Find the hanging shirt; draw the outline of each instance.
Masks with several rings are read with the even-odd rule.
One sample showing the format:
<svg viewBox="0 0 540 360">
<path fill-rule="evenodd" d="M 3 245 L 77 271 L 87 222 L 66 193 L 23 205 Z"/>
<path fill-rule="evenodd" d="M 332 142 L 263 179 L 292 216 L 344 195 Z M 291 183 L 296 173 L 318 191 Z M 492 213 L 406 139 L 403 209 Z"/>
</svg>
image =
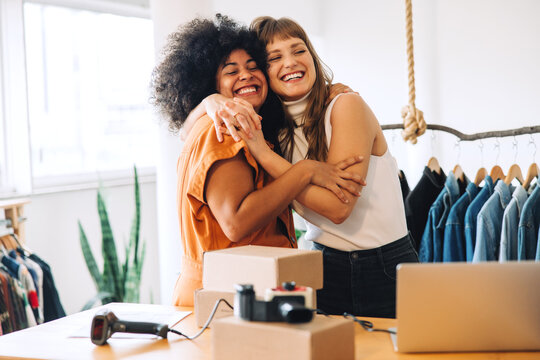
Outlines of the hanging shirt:
<svg viewBox="0 0 540 360">
<path fill-rule="evenodd" d="M 473 262 L 490 261 L 498 260 L 499 256 L 499 249 L 501 234 L 503 214 L 505 209 L 510 201 L 512 189 L 502 181 L 498 181 L 492 195 L 486 202 L 478 214 L 477 221 L 477 237 L 473 257 Z"/>
<path fill-rule="evenodd" d="M 410 192 L 410 188 L 406 177 L 404 172 L 401 170 L 399 170 L 399 177 L 400 185 L 402 193 L 403 200 L 405 203 L 405 200 L 409 194 Z"/>
<path fill-rule="evenodd" d="M 464 228 L 464 221 L 467 208 L 474 199 L 480 190 L 474 183 L 470 182 L 467 187 L 464 193 L 451 208 L 445 225 L 443 249 L 443 262 L 462 261 L 466 261 L 466 252 Z"/>
<path fill-rule="evenodd" d="M 442 168 L 439 174 L 431 170 L 426 166 L 423 171 L 422 176 L 415 187 L 405 199 L 405 206 L 407 225 L 410 232 L 415 243 L 415 247 L 418 252 L 421 240 L 427 222 L 429 210 L 432 205 L 443 188 L 446 180 L 446 176 Z"/>
<path fill-rule="evenodd" d="M 459 196 L 459 185 L 453 173 L 449 173 L 446 179 L 445 184 L 443 189 L 429 209 L 428 218 L 423 236 L 420 244 L 419 257 L 420 262 L 442 262 L 442 246 L 444 234 L 444 229 L 451 206 L 455 203 Z"/>
<path fill-rule="evenodd" d="M 536 261 L 540 261 L 540 226 L 539 224 L 538 233 L 537 250 L 535 259 Z"/>
<path fill-rule="evenodd" d="M 538 238 L 538 234 L 540 223 L 540 187 L 537 186 L 526 201 L 520 218 L 518 232 L 518 260 L 532 260 L 536 258 Z"/>
<path fill-rule="evenodd" d="M 477 216 L 485 202 L 489 199 L 493 192 L 493 179 L 487 174 L 484 180 L 484 186 L 477 195 L 466 210 L 465 217 L 465 226 L 464 233 L 465 237 L 466 257 L 467 262 L 472 262 L 476 240 L 477 220 Z"/>
<path fill-rule="evenodd" d="M 526 190 L 522 186 L 518 186 L 512 194 L 512 198 L 504 211 L 502 225 L 500 246 L 499 257 L 499 261 L 502 262 L 513 260 L 517 260 L 518 238 L 518 231 L 520 215 L 524 205 L 528 197 Z"/>
<path fill-rule="evenodd" d="M 43 304 L 44 320 L 45 322 L 54 320 L 66 316 L 65 311 L 61 303 L 50 266 L 36 254 L 32 254 L 28 257 L 38 264 L 41 268 L 43 272 Z"/>
</svg>

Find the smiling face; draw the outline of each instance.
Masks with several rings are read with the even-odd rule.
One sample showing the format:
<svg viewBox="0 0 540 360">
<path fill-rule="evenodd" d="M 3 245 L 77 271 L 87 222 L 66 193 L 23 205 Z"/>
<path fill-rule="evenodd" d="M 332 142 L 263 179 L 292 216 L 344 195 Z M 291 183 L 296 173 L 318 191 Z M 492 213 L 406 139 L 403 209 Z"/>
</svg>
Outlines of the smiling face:
<svg viewBox="0 0 540 360">
<path fill-rule="evenodd" d="M 249 102 L 257 112 L 260 108 L 266 99 L 268 88 L 267 82 L 263 73 L 258 67 L 254 59 L 243 49 L 238 49 L 231 52 L 229 56 L 218 69 L 216 76 L 216 87 L 218 92 L 223 95 L 229 97 L 237 97 L 245 100 Z"/>
<path fill-rule="evenodd" d="M 304 41 L 299 38 L 294 37 L 285 39 L 275 37 L 273 41 L 268 43 L 266 47 L 268 55 L 268 73 L 271 89 L 285 101 L 292 101 L 297 100 L 305 96 L 312 89 L 316 79 L 316 71 L 313 58 Z"/>
</svg>

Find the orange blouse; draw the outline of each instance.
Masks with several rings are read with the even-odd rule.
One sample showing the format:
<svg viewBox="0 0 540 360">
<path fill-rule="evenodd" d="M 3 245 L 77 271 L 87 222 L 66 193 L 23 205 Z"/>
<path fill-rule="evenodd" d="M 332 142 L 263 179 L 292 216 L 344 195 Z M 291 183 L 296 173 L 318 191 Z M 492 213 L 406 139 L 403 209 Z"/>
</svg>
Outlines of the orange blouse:
<svg viewBox="0 0 540 360">
<path fill-rule="evenodd" d="M 207 251 L 251 244 L 258 245 L 284 247 L 297 247 L 291 210 L 288 206 L 280 215 L 258 230 L 238 242 L 231 242 L 222 231 L 218 222 L 213 215 L 206 201 L 204 190 L 207 175 L 212 165 L 218 161 L 233 158 L 242 150 L 248 163 L 254 169 L 254 183 L 257 190 L 271 182 L 271 178 L 256 162 L 250 153 L 244 141 L 236 142 L 229 136 L 225 136 L 222 143 L 218 142 L 212 120 L 206 116 L 197 121 L 186 140 L 178 161 L 177 170 L 178 179 L 177 192 L 177 199 L 180 231 L 183 247 L 183 253 L 181 271 L 174 290 L 173 301 L 174 305 L 193 306 L 193 292 L 197 289 L 202 287 L 202 265 L 203 253 Z"/>
</svg>

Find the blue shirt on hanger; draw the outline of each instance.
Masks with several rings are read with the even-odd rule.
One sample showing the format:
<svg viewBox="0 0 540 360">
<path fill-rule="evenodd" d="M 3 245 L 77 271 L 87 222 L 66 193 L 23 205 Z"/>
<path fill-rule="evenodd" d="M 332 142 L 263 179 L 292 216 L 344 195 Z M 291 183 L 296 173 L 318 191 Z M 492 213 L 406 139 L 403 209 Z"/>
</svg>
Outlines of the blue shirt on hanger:
<svg viewBox="0 0 540 360">
<path fill-rule="evenodd" d="M 528 197 L 527 191 L 521 186 L 517 186 L 512 194 L 512 198 L 506 208 L 503 214 L 503 218 L 500 244 L 499 261 L 501 262 L 513 260 L 517 260 L 518 246 L 518 230 L 520 215 L 524 205 Z"/>
<path fill-rule="evenodd" d="M 476 240 L 477 216 L 483 206 L 493 192 L 493 180 L 488 174 L 484 180 L 484 186 L 477 195 L 468 207 L 465 214 L 465 227 L 464 231 L 466 252 L 466 260 L 471 263 L 473 257 Z"/>
<path fill-rule="evenodd" d="M 473 257 L 473 262 L 490 261 L 498 260 L 499 256 L 499 247 L 500 243 L 503 213 L 511 198 L 511 187 L 502 181 L 498 181 L 492 195 L 486 202 L 478 214 L 477 221 L 477 237 Z"/>
<path fill-rule="evenodd" d="M 465 239 L 464 230 L 464 220 L 466 211 L 469 205 L 474 199 L 480 190 L 481 189 L 470 181 L 464 193 L 455 203 L 451 208 L 446 223 L 444 232 L 443 253 L 443 262 L 462 261 L 466 261 Z"/>
<path fill-rule="evenodd" d="M 540 261 L 540 224 L 539 226 L 538 233 L 537 250 L 536 256 L 535 260 L 538 261 Z"/>
<path fill-rule="evenodd" d="M 540 188 L 538 185 L 531 194 L 526 202 L 525 202 L 519 223 L 518 236 L 518 260 L 531 260 L 536 259 L 538 238 L 538 231 L 540 224 Z"/>
<path fill-rule="evenodd" d="M 419 255 L 420 262 L 442 262 L 442 246 L 444 234 L 444 229 L 449 212 L 451 207 L 459 197 L 459 186 L 454 174 L 450 172 L 446 179 L 444 187 L 430 208 L 426 225 L 420 244 Z"/>
</svg>

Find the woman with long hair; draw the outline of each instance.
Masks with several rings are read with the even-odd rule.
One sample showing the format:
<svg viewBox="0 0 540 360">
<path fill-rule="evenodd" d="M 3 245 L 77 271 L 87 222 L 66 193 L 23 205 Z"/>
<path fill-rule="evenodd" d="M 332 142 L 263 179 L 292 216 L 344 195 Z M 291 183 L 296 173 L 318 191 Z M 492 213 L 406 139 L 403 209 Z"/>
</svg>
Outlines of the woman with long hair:
<svg viewBox="0 0 540 360">
<path fill-rule="evenodd" d="M 183 246 L 182 269 L 174 290 L 174 304 L 193 306 L 193 291 L 202 286 L 202 256 L 205 251 L 249 244 L 286 247 L 297 247 L 289 203 L 311 183 L 334 188 L 347 185 L 343 181 L 360 181 L 359 176 L 342 170 L 361 160 L 356 155 L 335 166 L 310 160 L 300 162 L 281 175 L 272 179 L 255 161 L 244 142 L 237 143 L 229 138 L 222 142 L 217 142 L 211 119 L 207 116 L 200 119 L 192 129 L 184 144 L 177 166 L 178 179 L 177 194 L 180 229 Z M 214 19 L 196 19 L 186 24 L 170 36 L 162 61 L 154 70 L 152 84 L 154 103 L 165 116 L 172 130 L 178 130 L 196 105 L 209 94 L 218 93 L 228 97 L 238 97 L 253 111 L 270 119 L 265 127 L 270 143 L 277 143 L 275 128 L 284 122 L 281 106 L 269 89 L 265 72 L 265 55 L 264 48 L 254 34 L 227 17 L 219 15 Z M 258 131 L 251 140 L 266 144 L 263 134 Z"/>
<path fill-rule="evenodd" d="M 339 94 L 328 104 L 332 76 L 319 58 L 301 25 L 288 18 L 259 17 L 252 22 L 251 28 L 266 45 L 268 74 L 270 87 L 282 100 L 287 119 L 280 132 L 279 140 L 284 159 L 250 134 L 258 131 L 257 119 L 249 105 L 240 99 L 231 100 L 218 97 L 206 98 L 221 128 L 221 120 L 233 132 L 247 121 L 253 124 L 248 130 L 239 132 L 260 165 L 273 176 L 279 176 L 304 159 L 323 161 L 332 164 L 353 155 L 361 155 L 365 160 L 346 169 L 358 174 L 367 181 L 359 197 L 348 191 L 343 191 L 346 201 L 338 201 L 327 189 L 317 188 L 310 192 L 303 192 L 294 199 L 294 208 L 307 222 L 306 239 L 313 241 L 314 248 L 323 251 L 324 267 L 324 288 L 317 292 L 318 307 L 329 313 L 338 314 L 345 312 L 364 316 L 395 317 L 396 265 L 405 262 L 417 262 L 418 258 L 407 229 L 396 162 L 390 153 L 381 128 L 373 112 L 358 94 Z"/>
</svg>

